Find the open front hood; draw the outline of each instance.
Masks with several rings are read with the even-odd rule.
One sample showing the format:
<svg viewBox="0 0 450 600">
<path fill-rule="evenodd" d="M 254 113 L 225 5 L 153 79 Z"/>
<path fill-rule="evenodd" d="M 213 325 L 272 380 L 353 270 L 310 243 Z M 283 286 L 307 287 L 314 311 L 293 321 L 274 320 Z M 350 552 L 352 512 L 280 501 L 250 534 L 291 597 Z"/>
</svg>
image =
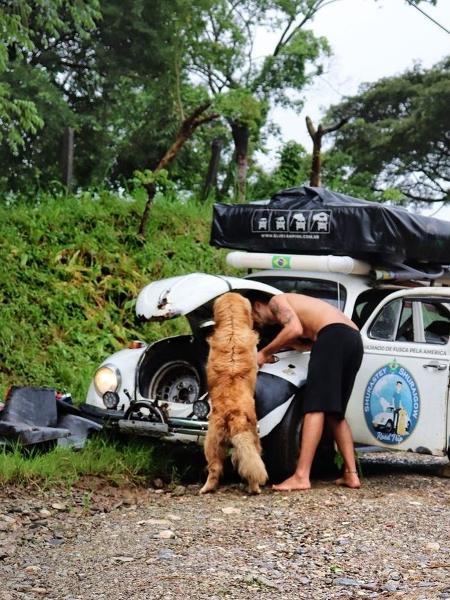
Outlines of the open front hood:
<svg viewBox="0 0 450 600">
<path fill-rule="evenodd" d="M 144 287 L 138 295 L 136 306 L 136 312 L 138 316 L 147 320 L 161 320 L 173 318 L 182 315 L 186 315 L 222 294 L 231 291 L 258 290 L 271 295 L 282 293 L 277 289 L 264 283 L 233 277 L 220 276 L 201 273 L 191 273 L 191 274 L 164 279 L 152 283 Z"/>
</svg>

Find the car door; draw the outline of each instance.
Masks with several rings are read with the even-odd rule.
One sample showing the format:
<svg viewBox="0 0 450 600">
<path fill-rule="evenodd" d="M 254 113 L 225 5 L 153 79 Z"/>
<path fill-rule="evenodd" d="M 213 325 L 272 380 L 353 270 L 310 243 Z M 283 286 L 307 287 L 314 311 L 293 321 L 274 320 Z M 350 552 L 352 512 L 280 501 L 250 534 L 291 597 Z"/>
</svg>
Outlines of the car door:
<svg viewBox="0 0 450 600">
<path fill-rule="evenodd" d="M 364 358 L 349 403 L 346 416 L 350 424 L 355 442 L 401 450 L 426 451 L 439 455 L 448 448 L 447 429 L 449 372 L 450 296 L 449 288 L 415 288 L 388 295 L 378 306 L 361 330 L 364 346 Z"/>
</svg>

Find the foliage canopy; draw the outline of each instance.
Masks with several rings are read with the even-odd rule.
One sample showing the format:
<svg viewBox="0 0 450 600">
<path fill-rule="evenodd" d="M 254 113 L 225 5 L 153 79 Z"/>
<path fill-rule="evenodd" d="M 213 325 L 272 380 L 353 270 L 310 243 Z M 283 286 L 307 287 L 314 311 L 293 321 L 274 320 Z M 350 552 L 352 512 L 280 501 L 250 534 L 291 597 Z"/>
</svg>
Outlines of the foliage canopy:
<svg viewBox="0 0 450 600">
<path fill-rule="evenodd" d="M 325 10 L 331 0 L 158 0 L 150 3 L 144 0 L 6 0 L 0 4 L 0 191 L 19 190 L 33 194 L 37 188 L 60 189 L 60 141 L 66 126 L 75 129 L 75 186 L 83 187 L 108 183 L 126 185 L 136 170 L 154 169 L 176 138 L 185 119 L 207 101 L 221 118 L 209 122 L 188 139 L 170 165 L 169 176 L 178 188 L 196 192 L 202 187 L 212 144 L 220 140 L 221 155 L 216 193 L 226 199 L 237 189 L 239 198 L 244 200 L 246 180 L 253 181 L 260 170 L 253 161 L 254 151 L 264 149 L 267 135 L 277 130 L 269 118 L 273 105 L 301 109 L 306 84 L 321 75 L 321 60 L 331 51 L 326 40 L 312 33 L 309 26 L 319 10 Z M 443 133 L 449 122 L 444 105 L 448 90 L 448 65 L 445 61 L 428 72 L 417 67 L 395 81 L 391 78 L 363 87 L 358 99 L 347 99 L 329 111 L 330 119 L 341 113 L 352 112 L 352 122 L 336 136 L 336 155 L 323 161 L 326 186 L 339 180 L 352 186 L 351 177 L 370 184 L 369 194 L 379 190 L 416 199 L 446 198 L 448 164 Z M 436 0 L 414 0 L 413 4 L 426 3 L 436 4 Z"/>
<path fill-rule="evenodd" d="M 450 130 L 450 113 L 448 109 L 450 94 L 450 57 L 428 70 L 417 66 L 401 75 L 382 79 L 374 83 L 362 85 L 359 94 L 345 99 L 328 111 L 328 118 L 337 119 L 347 116 L 350 120 L 346 127 L 334 133 L 334 148 L 352 157 L 353 175 L 371 174 L 369 185 L 374 190 L 397 189 L 407 200 L 421 202 L 449 200 L 450 166 L 449 134 Z"/>
</svg>

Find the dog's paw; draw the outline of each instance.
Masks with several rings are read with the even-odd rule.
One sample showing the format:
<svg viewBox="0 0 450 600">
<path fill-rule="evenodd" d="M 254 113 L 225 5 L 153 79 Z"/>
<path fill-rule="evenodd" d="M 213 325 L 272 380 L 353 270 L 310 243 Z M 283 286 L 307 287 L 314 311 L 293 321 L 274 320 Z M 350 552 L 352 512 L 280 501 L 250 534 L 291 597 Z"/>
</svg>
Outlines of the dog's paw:
<svg viewBox="0 0 450 600">
<path fill-rule="evenodd" d="M 206 484 L 200 489 L 199 494 L 203 495 L 203 494 L 215 492 L 217 488 L 217 486 L 209 485 L 210 484 Z"/>
</svg>

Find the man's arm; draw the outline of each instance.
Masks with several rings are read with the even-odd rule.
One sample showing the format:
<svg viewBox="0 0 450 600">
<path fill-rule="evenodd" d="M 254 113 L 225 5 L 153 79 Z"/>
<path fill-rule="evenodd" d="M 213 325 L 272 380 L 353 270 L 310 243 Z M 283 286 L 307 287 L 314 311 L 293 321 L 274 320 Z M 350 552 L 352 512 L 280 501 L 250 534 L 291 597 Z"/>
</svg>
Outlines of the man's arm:
<svg viewBox="0 0 450 600">
<path fill-rule="evenodd" d="M 272 355 L 280 349 L 293 344 L 298 343 L 298 338 L 303 334 L 303 328 L 300 320 L 290 304 L 285 294 L 281 294 L 273 297 L 269 302 L 269 306 L 275 319 L 283 327 L 277 335 L 270 343 L 258 352 L 258 365 L 260 366 L 267 362 L 273 362 Z"/>
</svg>

